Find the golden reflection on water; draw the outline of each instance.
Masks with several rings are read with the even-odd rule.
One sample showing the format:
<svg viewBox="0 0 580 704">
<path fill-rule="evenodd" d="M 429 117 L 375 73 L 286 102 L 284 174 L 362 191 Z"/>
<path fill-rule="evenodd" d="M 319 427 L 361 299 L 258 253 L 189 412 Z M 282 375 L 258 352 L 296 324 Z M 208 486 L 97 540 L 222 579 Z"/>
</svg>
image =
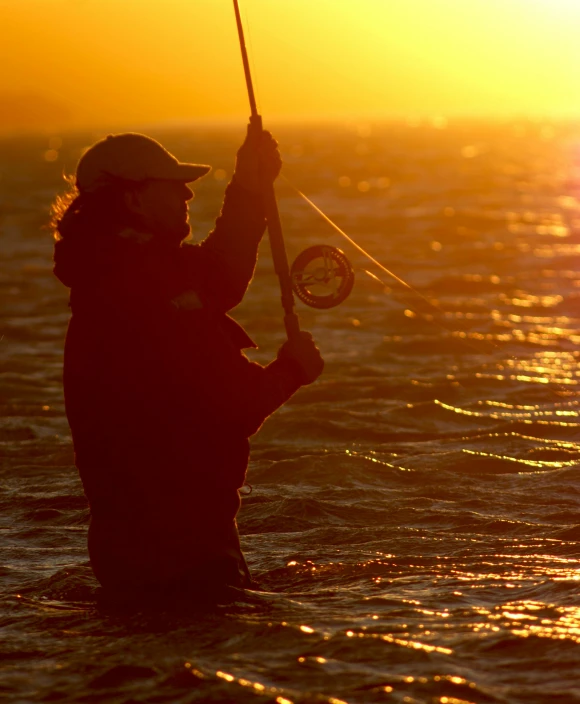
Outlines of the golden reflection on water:
<svg viewBox="0 0 580 704">
<path fill-rule="evenodd" d="M 252 681 L 243 677 L 237 678 L 232 674 L 219 670 L 214 674 L 220 679 L 222 679 L 229 683 L 235 682 L 243 687 L 253 689 L 257 692 L 262 693 L 268 692 L 274 695 L 278 694 L 280 690 L 274 687 L 270 687 L 256 681 Z M 279 704 L 294 704 L 291 700 L 286 699 L 279 695 L 276 700 Z"/>
<path fill-rule="evenodd" d="M 428 653 L 435 652 L 450 655 L 454 652 L 452 649 L 441 646 L 427 644 L 416 640 L 404 639 L 388 634 L 366 633 L 348 630 L 345 635 L 350 638 L 363 638 L 378 639 L 404 647 L 416 650 L 421 650 Z M 425 635 L 430 635 L 430 631 L 425 631 Z"/>
<path fill-rule="evenodd" d="M 579 427 L 580 423 L 573 423 L 557 420 L 545 420 L 540 416 L 550 416 L 571 415 L 578 419 L 578 412 L 568 413 L 560 413 L 547 411 L 530 413 L 501 413 L 495 412 L 485 413 L 478 411 L 470 410 L 444 403 L 438 399 L 434 399 L 434 403 L 444 409 L 462 415 L 471 416 L 481 418 L 487 418 L 501 420 L 507 420 L 511 419 L 528 424 L 534 423 L 546 425 L 551 425 L 559 427 Z"/>
<path fill-rule="evenodd" d="M 555 323 L 561 325 L 578 323 L 577 319 L 570 318 L 566 316 L 534 316 L 528 315 L 506 314 L 494 309 L 491 313 L 491 317 L 495 320 L 506 320 L 513 323 L 551 324 Z"/>
<path fill-rule="evenodd" d="M 514 635 L 525 638 L 532 636 L 558 640 L 567 640 L 580 644 L 580 607 L 557 607 L 553 605 L 534 602 L 520 602 L 516 605 L 506 605 L 509 609 L 501 612 L 500 616 L 511 621 L 515 621 L 517 626 L 523 621 L 529 621 L 525 628 L 512 628 L 510 632 Z M 544 618 L 533 613 L 521 613 L 527 611 L 546 611 L 555 612 L 556 618 Z"/>
<path fill-rule="evenodd" d="M 425 607 L 419 599 L 400 599 L 407 609 L 393 628 L 394 622 L 387 622 L 376 613 L 367 614 L 368 625 L 349 629 L 343 632 L 350 639 L 376 639 L 399 646 L 429 653 L 453 654 L 453 649 L 440 641 L 447 636 L 447 629 L 461 627 L 480 635 L 505 631 L 519 637 L 537 636 L 580 643 L 580 607 L 566 606 L 531 600 L 514 600 L 488 607 L 481 605 L 450 607 L 438 610 Z M 439 555 L 436 570 L 431 558 L 416 555 L 415 565 L 408 564 L 404 557 L 388 556 L 394 559 L 388 562 L 380 558 L 351 565 L 339 563 L 319 564 L 319 573 L 325 573 L 337 568 L 357 570 L 387 567 L 383 572 L 386 583 L 413 575 L 416 580 L 426 568 L 436 579 L 453 579 L 463 583 L 462 591 L 449 592 L 462 598 L 467 590 L 497 588 L 514 590 L 523 587 L 531 578 L 555 582 L 580 581 L 579 559 L 554 555 L 547 552 L 524 552 L 535 544 L 520 544 L 517 539 L 502 539 L 513 551 L 482 554 L 478 564 L 463 562 L 462 558 Z M 307 634 L 315 632 L 314 628 L 301 625 L 298 629 Z M 323 665 L 327 660 L 320 656 L 308 656 Z M 561 542 L 544 538 L 535 540 L 548 544 Z M 391 632 L 376 631 L 386 624 Z"/>
<path fill-rule="evenodd" d="M 555 255 L 562 256 L 575 256 L 580 254 L 580 244 L 551 244 L 549 245 L 533 247 L 533 254 L 538 257 L 549 258 Z M 532 248 L 530 245 L 520 245 L 522 251 L 528 251 Z"/>
<path fill-rule="evenodd" d="M 511 404 L 494 400 L 485 399 L 483 400 L 478 400 L 476 405 L 483 405 L 509 409 L 514 409 L 530 411 L 541 409 L 541 404 L 528 405 L 516 404 Z M 563 402 L 557 402 L 550 405 L 555 407 L 568 406 L 572 406 L 576 407 L 578 405 L 576 401 L 567 401 Z"/>
<path fill-rule="evenodd" d="M 578 464 L 578 460 L 562 461 L 552 461 L 530 460 L 508 456 L 509 455 L 501 455 L 480 451 L 475 451 L 464 448 L 461 449 L 465 454 L 478 456 L 500 460 L 505 460 L 516 463 L 538 468 L 560 468 L 574 466 Z"/>
<path fill-rule="evenodd" d="M 536 353 L 529 359 L 509 359 L 504 362 L 505 366 L 512 369 L 525 371 L 530 374 L 537 373 L 541 373 L 543 379 L 556 385 L 565 384 L 578 384 L 577 380 L 572 377 L 579 377 L 577 360 L 563 353 L 558 357 L 554 357 L 552 353 L 545 351 Z"/>
<path fill-rule="evenodd" d="M 505 303 L 520 307 L 529 307 L 538 306 L 546 308 L 553 307 L 557 305 L 563 301 L 563 296 L 559 295 L 552 295 L 540 296 L 529 294 L 525 294 L 522 292 L 520 297 L 509 297 L 502 293 L 499 297 Z"/>
<path fill-rule="evenodd" d="M 473 634 L 485 647 L 494 646 L 507 636 L 525 640 L 531 637 L 580 643 L 580 607 L 562 606 L 537 600 L 507 600 L 493 605 L 469 604 L 464 601 L 468 589 L 517 589 L 526 585 L 532 575 L 537 579 L 553 581 L 580 580 L 579 562 L 576 558 L 561 557 L 545 552 L 522 552 L 537 544 L 548 544 L 561 542 L 544 538 L 528 540 L 499 538 L 508 550 L 480 554 L 478 563 L 444 554 L 434 557 L 416 555 L 411 566 L 406 557 L 377 553 L 377 557 L 353 564 L 341 563 L 315 563 L 311 560 L 289 562 L 286 568 L 299 571 L 317 566 L 316 576 L 337 570 L 385 569 L 386 581 L 413 577 L 414 583 L 423 574 L 422 567 L 435 579 L 453 579 L 463 583 L 462 591 L 449 592 L 462 600 L 444 609 L 430 608 L 419 598 L 401 598 L 399 616 L 386 618 L 378 613 L 366 613 L 366 625 L 357 625 L 347 629 L 326 633 L 313 625 L 280 623 L 307 637 L 316 634 L 323 636 L 321 640 L 311 642 L 322 648 L 325 641 L 346 637 L 356 647 L 356 642 L 377 642 L 424 653 L 452 657 L 455 651 L 448 639 L 456 638 L 458 629 Z M 436 683 L 465 688 L 454 696 L 439 693 L 434 701 L 448 704 L 473 702 L 471 691 L 478 689 L 476 684 L 453 672 L 441 672 L 426 678 L 413 674 L 393 676 L 368 690 L 390 694 L 396 690 L 403 694 L 407 685 Z M 276 704 L 293 704 L 292 692 L 274 688 L 249 678 L 218 670 L 215 675 L 226 682 L 272 696 Z M 298 665 L 334 672 L 341 663 L 323 653 L 310 652 L 296 657 Z M 321 699 L 331 704 L 347 704 L 342 700 L 321 695 Z"/>
</svg>

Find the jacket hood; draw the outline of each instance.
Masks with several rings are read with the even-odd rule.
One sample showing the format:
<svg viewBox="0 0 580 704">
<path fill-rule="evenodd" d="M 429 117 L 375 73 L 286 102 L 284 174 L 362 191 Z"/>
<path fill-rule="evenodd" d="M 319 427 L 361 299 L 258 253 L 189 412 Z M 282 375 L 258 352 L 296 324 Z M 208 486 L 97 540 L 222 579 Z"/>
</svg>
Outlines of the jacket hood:
<svg viewBox="0 0 580 704">
<path fill-rule="evenodd" d="M 109 238 L 98 238 L 88 237 L 71 237 L 57 241 L 54 248 L 54 275 L 66 286 L 71 288 L 77 285 L 89 285 L 99 277 L 99 273 L 104 274 L 110 263 L 113 254 L 114 246 Z"/>
<path fill-rule="evenodd" d="M 111 274 L 116 273 L 125 277 L 147 275 L 156 270 L 160 274 L 157 278 L 161 281 L 164 268 L 169 276 L 164 277 L 169 280 L 172 274 L 171 267 L 175 261 L 177 249 L 159 245 L 150 234 L 127 228 L 118 233 L 97 235 L 89 233 L 67 237 L 56 242 L 54 250 L 54 275 L 68 288 L 78 287 L 87 288 L 99 281 L 106 280 Z M 174 282 L 178 287 L 181 282 Z"/>
</svg>

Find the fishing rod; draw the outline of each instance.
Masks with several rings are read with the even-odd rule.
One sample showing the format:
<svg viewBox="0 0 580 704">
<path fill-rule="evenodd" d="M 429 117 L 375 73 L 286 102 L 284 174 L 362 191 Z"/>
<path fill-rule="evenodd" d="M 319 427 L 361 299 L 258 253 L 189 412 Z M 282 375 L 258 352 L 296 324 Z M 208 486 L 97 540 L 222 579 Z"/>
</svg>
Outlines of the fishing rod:
<svg viewBox="0 0 580 704">
<path fill-rule="evenodd" d="M 320 309 L 332 308 L 340 304 L 349 296 L 354 284 L 354 269 L 343 251 L 336 247 L 328 245 L 314 245 L 300 253 L 289 268 L 276 198 L 273 183 L 264 185 L 264 200 L 270 243 L 274 265 L 280 284 L 282 303 L 285 312 L 284 321 L 288 339 L 296 339 L 300 332 L 298 317 L 294 310 L 294 294 L 309 307 Z M 310 199 L 283 175 L 287 182 L 303 200 L 355 248 L 380 269 L 426 304 L 431 314 L 431 320 L 452 335 L 452 330 L 440 320 L 445 313 L 412 286 L 383 265 L 350 237 Z M 233 0 L 236 21 L 251 112 L 250 129 L 255 129 L 258 134 L 262 132 L 262 116 L 258 113 L 241 18 L 237 0 Z M 384 285 L 381 279 L 369 271 L 363 270 L 373 279 Z M 477 350 L 477 346 L 462 339 L 463 344 Z"/>
<path fill-rule="evenodd" d="M 284 323 L 288 340 L 296 340 L 300 335 L 299 319 L 294 309 L 294 299 L 290 273 L 275 192 L 273 183 L 264 183 L 263 196 L 270 244 L 275 271 L 279 280 L 282 306 L 284 310 Z M 259 136 L 262 132 L 262 117 L 258 112 L 255 97 L 239 8 L 237 0 L 233 0 L 236 21 L 244 71 L 251 111 L 250 122 L 250 129 Z"/>
<path fill-rule="evenodd" d="M 280 284 L 282 305 L 285 312 L 284 321 L 288 339 L 296 339 L 300 332 L 298 317 L 294 310 L 294 294 L 309 307 L 320 309 L 332 308 L 343 302 L 351 293 L 354 282 L 354 270 L 345 254 L 339 248 L 328 245 L 314 245 L 300 253 L 289 268 L 278 208 L 273 184 L 265 184 L 264 198 L 270 243 L 274 265 Z M 443 312 L 409 284 L 384 266 L 350 237 L 302 192 L 283 176 L 287 182 L 307 204 L 368 259 L 400 284 L 418 297 L 439 317 Z M 262 116 L 258 113 L 239 7 L 238 0 L 233 0 L 236 22 L 251 113 L 250 120 L 251 129 L 255 129 L 258 134 L 262 132 Z M 369 276 L 379 282 L 383 283 L 377 276 L 365 270 Z M 454 332 L 439 322 L 438 324 L 449 333 Z"/>
<path fill-rule="evenodd" d="M 354 280 L 354 273 L 345 255 L 335 247 L 320 245 L 308 248 L 297 257 L 290 270 L 288 262 L 274 187 L 273 183 L 264 183 L 263 196 L 270 244 L 275 271 L 279 280 L 286 333 L 289 340 L 296 340 L 300 334 L 299 320 L 294 308 L 294 293 L 306 304 L 315 308 L 331 308 L 345 300 L 351 291 Z M 233 0 L 234 10 L 250 107 L 250 129 L 259 135 L 262 131 L 262 116 L 258 113 L 241 18 L 239 9 L 238 0 Z"/>
<path fill-rule="evenodd" d="M 325 309 L 337 306 L 349 296 L 354 284 L 354 270 L 345 254 L 338 248 L 328 245 L 314 245 L 300 253 L 289 268 L 278 208 L 273 184 L 264 184 L 264 200 L 270 243 L 275 271 L 279 279 L 286 332 L 289 339 L 296 339 L 300 332 L 299 321 L 294 309 L 294 293 L 304 303 L 312 308 Z M 354 247 L 373 263 L 404 287 L 417 296 L 439 317 L 442 312 L 409 284 L 384 266 L 350 237 L 304 194 L 284 176 L 283 177 L 297 194 Z M 251 111 L 250 128 L 260 134 L 262 130 L 262 116 L 258 113 L 239 7 L 238 0 L 233 0 L 237 28 L 247 89 Z M 370 277 L 383 284 L 378 277 L 365 270 Z M 451 333 L 448 327 L 439 322 L 440 327 Z"/>
</svg>

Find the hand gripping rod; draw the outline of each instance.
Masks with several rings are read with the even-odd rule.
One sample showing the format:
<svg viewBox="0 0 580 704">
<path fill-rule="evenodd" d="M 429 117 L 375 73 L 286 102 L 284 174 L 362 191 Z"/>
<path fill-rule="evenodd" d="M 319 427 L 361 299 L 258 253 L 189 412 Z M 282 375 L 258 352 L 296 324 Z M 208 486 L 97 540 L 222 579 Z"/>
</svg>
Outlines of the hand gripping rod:
<svg viewBox="0 0 580 704">
<path fill-rule="evenodd" d="M 294 300 L 287 256 L 273 183 L 266 183 L 263 190 L 263 197 L 270 244 L 275 271 L 278 276 L 281 294 L 281 300 L 284 311 L 284 323 L 288 340 L 296 340 L 300 335 L 299 319 L 294 310 Z M 235 14 L 244 71 L 251 111 L 250 122 L 251 128 L 261 133 L 262 129 L 262 117 L 258 114 L 240 14 L 238 0 L 233 0 Z"/>
</svg>

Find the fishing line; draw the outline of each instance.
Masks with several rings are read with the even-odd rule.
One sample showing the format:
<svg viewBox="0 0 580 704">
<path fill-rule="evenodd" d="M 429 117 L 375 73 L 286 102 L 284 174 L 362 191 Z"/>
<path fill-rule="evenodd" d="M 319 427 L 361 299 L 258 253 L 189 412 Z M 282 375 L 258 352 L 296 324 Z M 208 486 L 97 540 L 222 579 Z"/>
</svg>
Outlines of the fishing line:
<svg viewBox="0 0 580 704">
<path fill-rule="evenodd" d="M 280 174 L 290 186 L 295 191 L 329 224 L 353 246 L 378 267 L 393 278 L 399 283 L 410 290 L 415 293 L 431 306 L 432 304 L 417 291 L 413 287 L 384 266 L 367 252 L 351 238 L 333 221 L 311 200 L 295 186 L 294 186 L 284 174 Z"/>
<path fill-rule="evenodd" d="M 412 311 L 429 322 L 433 322 L 472 351 L 482 352 L 477 348 L 477 344 L 488 345 L 493 349 L 499 350 L 499 345 L 491 341 L 479 339 L 476 345 L 463 338 L 458 336 L 457 332 L 438 320 L 445 315 L 445 311 L 438 307 L 412 286 L 385 266 L 363 248 L 345 232 L 309 198 L 293 184 L 285 175 L 281 173 L 282 177 L 294 191 L 320 215 L 333 229 L 341 235 L 355 248 L 374 264 L 422 301 L 436 313 L 427 319 L 427 314 L 416 311 Z M 367 275 L 385 287 L 388 285 L 375 274 L 363 268 L 363 270 Z M 490 353 L 489 348 L 484 353 Z"/>
<path fill-rule="evenodd" d="M 292 184 L 286 176 L 282 174 L 283 178 L 294 191 L 307 203 L 337 232 L 374 264 L 428 305 L 437 314 L 428 319 L 424 313 L 413 311 L 423 319 L 436 325 L 447 332 L 450 336 L 472 351 L 488 354 L 492 351 L 501 351 L 500 345 L 490 340 L 470 340 L 457 336 L 461 334 L 441 322 L 440 318 L 445 315 L 445 311 L 434 304 L 413 287 L 386 267 L 365 250 L 346 233 L 308 197 L 302 191 Z M 556 398 L 560 398 L 557 393 L 569 394 L 570 390 L 561 382 L 551 381 L 558 391 L 550 387 L 550 393 Z M 387 285 L 380 277 L 366 269 L 362 269 L 369 277 L 386 287 Z M 516 363 L 521 359 L 512 354 L 506 357 Z M 488 346 L 485 350 L 479 347 Z M 461 382 L 457 382 L 462 386 Z"/>
<path fill-rule="evenodd" d="M 471 340 L 463 338 L 460 332 L 449 327 L 439 320 L 446 314 L 443 310 L 430 301 L 412 286 L 385 266 L 363 248 L 345 232 L 309 198 L 284 175 L 280 175 L 297 194 L 338 233 L 375 265 L 415 295 L 435 312 L 435 316 L 415 311 L 412 311 L 427 322 L 432 322 L 443 330 L 465 347 L 475 352 L 488 354 L 492 351 L 501 351 L 500 345 L 492 340 Z M 387 284 L 378 276 L 367 269 L 362 269 L 369 277 L 387 288 Z M 561 382 L 552 382 L 559 393 L 570 393 L 569 389 Z M 512 354 L 506 358 L 517 363 L 521 359 Z M 554 397 L 558 398 L 556 389 L 550 388 L 550 392 Z M 488 349 L 481 349 L 486 345 Z M 462 386 L 461 382 L 457 382 Z"/>
</svg>

